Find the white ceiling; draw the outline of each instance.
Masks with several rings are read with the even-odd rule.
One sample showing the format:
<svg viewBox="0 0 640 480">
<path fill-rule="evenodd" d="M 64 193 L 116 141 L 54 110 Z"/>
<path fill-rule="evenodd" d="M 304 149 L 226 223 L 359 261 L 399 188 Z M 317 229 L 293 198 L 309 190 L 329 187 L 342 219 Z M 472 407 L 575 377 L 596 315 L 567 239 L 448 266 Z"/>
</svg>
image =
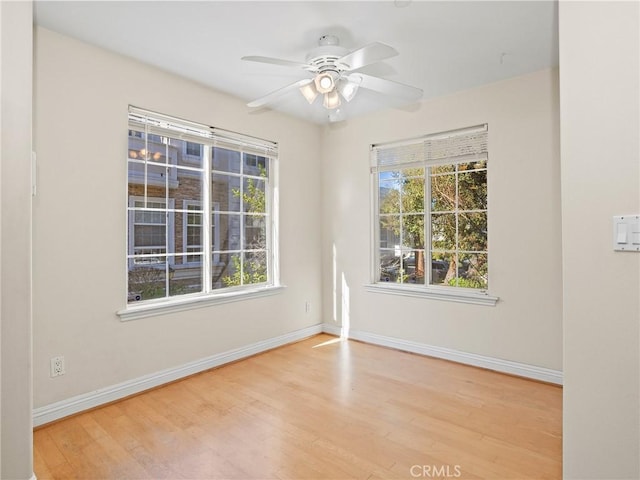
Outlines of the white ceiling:
<svg viewBox="0 0 640 480">
<path fill-rule="evenodd" d="M 363 72 L 424 89 L 424 98 L 432 98 L 558 65 L 557 30 L 557 3 L 553 1 L 448 1 L 444 2 L 397 0 L 393 1 L 345 2 L 315 1 L 311 2 L 181 1 L 71 1 L 67 2 L 39 1 L 35 2 L 35 22 L 42 26 L 156 66 L 249 101 L 309 75 L 303 71 L 292 68 L 241 61 L 243 55 L 262 55 L 304 62 L 306 54 L 317 45 L 318 38 L 324 34 L 338 35 L 343 47 L 353 50 L 376 40 L 391 45 L 399 52 L 398 56 L 364 68 Z M 270 107 L 318 123 L 328 122 L 328 112 L 318 100 L 311 107 L 297 91 L 291 91 Z M 340 107 L 347 119 L 384 108 L 400 108 L 397 102 L 376 93 L 361 89 L 353 101 Z"/>
</svg>

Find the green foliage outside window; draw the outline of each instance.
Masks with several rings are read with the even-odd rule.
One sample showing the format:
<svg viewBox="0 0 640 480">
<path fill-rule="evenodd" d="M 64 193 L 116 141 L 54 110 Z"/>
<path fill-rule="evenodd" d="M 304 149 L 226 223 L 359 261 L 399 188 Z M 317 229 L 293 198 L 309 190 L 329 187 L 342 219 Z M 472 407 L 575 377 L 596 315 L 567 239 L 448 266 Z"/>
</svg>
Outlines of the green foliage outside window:
<svg viewBox="0 0 640 480">
<path fill-rule="evenodd" d="M 244 253 L 244 263 L 241 259 L 241 254 L 233 254 L 231 260 L 232 274 L 223 277 L 222 281 L 227 287 L 251 284 L 263 283 L 267 281 L 267 263 L 266 238 L 263 230 L 259 229 L 259 233 L 251 242 L 251 249 L 258 251 Z M 257 180 L 248 177 L 244 192 L 234 188 L 232 192 L 235 197 L 241 197 L 245 207 L 246 217 L 259 224 L 265 220 L 265 215 L 257 215 L 251 216 L 251 214 L 266 214 L 266 200 L 265 189 L 260 187 Z M 262 165 L 258 165 L 261 177 L 266 179 L 267 174 L 266 170 Z"/>
</svg>

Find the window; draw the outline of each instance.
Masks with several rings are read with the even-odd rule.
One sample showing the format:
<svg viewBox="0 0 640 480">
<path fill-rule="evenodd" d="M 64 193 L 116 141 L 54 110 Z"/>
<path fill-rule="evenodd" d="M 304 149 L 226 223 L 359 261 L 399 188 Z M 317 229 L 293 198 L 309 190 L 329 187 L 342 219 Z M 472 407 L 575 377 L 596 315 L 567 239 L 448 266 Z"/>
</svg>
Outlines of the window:
<svg viewBox="0 0 640 480">
<path fill-rule="evenodd" d="M 485 293 L 488 289 L 487 129 L 486 125 L 467 129 L 426 136 L 421 138 L 392 144 L 376 145 L 372 146 L 372 183 L 374 187 L 374 222 L 375 228 L 374 283 L 414 289 L 418 287 L 446 295 L 447 291 Z"/>
<path fill-rule="evenodd" d="M 277 144 L 145 111 L 131 107 L 129 115 L 128 176 L 128 304 L 137 306 L 215 297 L 220 293 L 245 293 L 257 287 L 277 286 L 274 263 L 276 241 L 273 237 L 273 191 L 272 172 L 277 155 Z"/>
</svg>

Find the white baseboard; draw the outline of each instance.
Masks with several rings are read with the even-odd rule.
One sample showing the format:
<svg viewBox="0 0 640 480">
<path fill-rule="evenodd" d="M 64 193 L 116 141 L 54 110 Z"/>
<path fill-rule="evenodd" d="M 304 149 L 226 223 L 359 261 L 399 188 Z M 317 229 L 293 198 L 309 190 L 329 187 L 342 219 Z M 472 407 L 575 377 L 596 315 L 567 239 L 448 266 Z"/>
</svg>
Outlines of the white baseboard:
<svg viewBox="0 0 640 480">
<path fill-rule="evenodd" d="M 562 372 L 555 370 L 439 347 L 361 331 L 351 330 L 345 336 L 342 327 L 328 324 L 318 324 L 309 327 L 189 363 L 141 377 L 37 408 L 33 410 L 33 425 L 39 426 L 155 387 L 213 368 L 306 338 L 322 332 L 350 338 L 368 343 L 480 367 L 561 385 L 563 381 Z"/>
<path fill-rule="evenodd" d="M 341 327 L 324 323 L 322 327 L 323 332 L 349 338 L 367 343 L 388 347 L 400 350 L 448 360 L 460 363 L 479 367 L 560 385 L 563 385 L 563 375 L 561 371 L 475 354 L 420 343 L 356 330 L 349 330 L 345 336 Z"/>
<path fill-rule="evenodd" d="M 177 367 L 158 372 L 104 388 L 41 407 L 33 409 L 33 426 L 38 426 L 141 392 L 179 379 L 197 373 L 238 360 L 321 333 L 324 329 L 320 323 L 312 326 L 252 344 L 247 346 L 221 353 Z"/>
</svg>

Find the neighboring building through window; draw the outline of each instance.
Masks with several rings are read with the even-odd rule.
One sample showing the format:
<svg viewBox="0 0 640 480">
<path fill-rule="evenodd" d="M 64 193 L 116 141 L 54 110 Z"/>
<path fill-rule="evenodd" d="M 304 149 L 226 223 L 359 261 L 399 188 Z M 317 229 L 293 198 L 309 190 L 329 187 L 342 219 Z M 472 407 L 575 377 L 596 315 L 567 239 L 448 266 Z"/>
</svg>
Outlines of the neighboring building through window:
<svg viewBox="0 0 640 480">
<path fill-rule="evenodd" d="M 249 287 L 274 285 L 274 240 L 272 236 L 273 186 L 270 175 L 277 152 L 277 144 L 220 130 L 213 131 L 208 127 L 132 108 L 129 115 L 128 194 L 128 303 L 188 296 L 215 295 L 218 291 L 239 290 Z"/>
<path fill-rule="evenodd" d="M 487 291 L 488 285 L 487 128 L 483 126 L 435 135 L 393 144 L 374 145 L 372 154 L 375 213 L 375 281 L 415 286 L 466 288 Z"/>
</svg>

